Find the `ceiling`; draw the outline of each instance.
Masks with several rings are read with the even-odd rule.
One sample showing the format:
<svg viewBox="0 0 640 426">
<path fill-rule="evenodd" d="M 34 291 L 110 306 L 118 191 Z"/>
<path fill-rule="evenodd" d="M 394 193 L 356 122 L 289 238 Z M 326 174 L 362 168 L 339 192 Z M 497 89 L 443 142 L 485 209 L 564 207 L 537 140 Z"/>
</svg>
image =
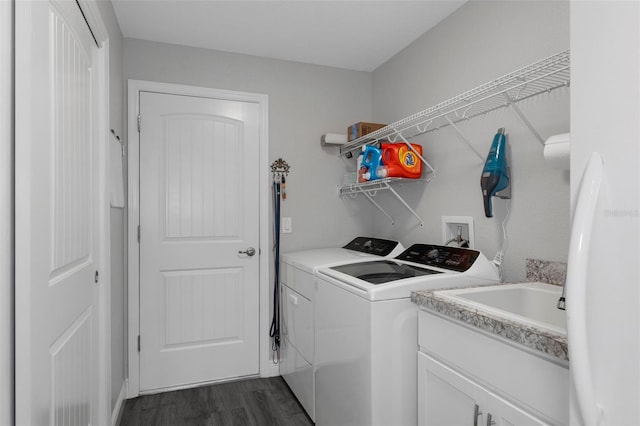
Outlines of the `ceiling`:
<svg viewBox="0 0 640 426">
<path fill-rule="evenodd" d="M 331 1 L 327 0 L 250 1 L 242 0 L 225 1 L 210 0 L 111 0 L 124 37 L 133 38 L 272 58 L 363 71 L 374 70 L 461 6 L 466 0 L 370 1 L 366 0 Z"/>
</svg>

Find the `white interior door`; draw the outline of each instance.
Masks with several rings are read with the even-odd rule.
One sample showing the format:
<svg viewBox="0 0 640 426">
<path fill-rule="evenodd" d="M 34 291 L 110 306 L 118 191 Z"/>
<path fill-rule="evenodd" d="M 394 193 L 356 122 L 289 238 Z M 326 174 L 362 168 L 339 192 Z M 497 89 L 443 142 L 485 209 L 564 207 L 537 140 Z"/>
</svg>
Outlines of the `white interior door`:
<svg viewBox="0 0 640 426">
<path fill-rule="evenodd" d="M 101 188 L 97 116 L 99 98 L 96 79 L 97 48 L 77 4 L 70 0 L 51 1 L 16 1 L 16 260 L 15 283 L 16 311 L 16 425 L 77 425 L 100 424 L 98 398 L 105 385 L 98 381 L 99 305 L 99 285 L 94 282 L 98 273 L 101 242 L 99 218 L 100 196 L 106 192 Z"/>
<path fill-rule="evenodd" d="M 259 373 L 259 216 L 259 107 L 257 103 L 160 93 L 140 92 L 140 390 L 144 392 L 255 374 Z M 255 255 L 240 252 L 255 250 Z"/>
</svg>

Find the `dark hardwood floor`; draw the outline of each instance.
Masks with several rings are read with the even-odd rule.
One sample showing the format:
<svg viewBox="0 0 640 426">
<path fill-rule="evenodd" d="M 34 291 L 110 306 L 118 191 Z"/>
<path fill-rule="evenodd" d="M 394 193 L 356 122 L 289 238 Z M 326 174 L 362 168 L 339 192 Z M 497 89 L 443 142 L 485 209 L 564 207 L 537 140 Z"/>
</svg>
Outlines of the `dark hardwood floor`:
<svg viewBox="0 0 640 426">
<path fill-rule="evenodd" d="M 126 401 L 119 426 L 166 425 L 225 425 L 241 426 L 245 425 L 258 426 L 302 426 L 313 425 L 313 423 L 281 377 L 242 380 L 152 395 L 146 395 Z"/>
</svg>

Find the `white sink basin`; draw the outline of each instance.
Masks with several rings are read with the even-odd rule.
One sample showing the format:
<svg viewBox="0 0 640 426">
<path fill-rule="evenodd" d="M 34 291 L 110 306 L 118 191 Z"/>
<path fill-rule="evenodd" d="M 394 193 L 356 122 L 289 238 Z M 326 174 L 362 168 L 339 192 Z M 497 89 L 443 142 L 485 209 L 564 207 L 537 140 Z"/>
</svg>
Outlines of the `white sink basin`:
<svg viewBox="0 0 640 426">
<path fill-rule="evenodd" d="M 436 291 L 434 295 L 477 310 L 482 312 L 486 312 L 524 325 L 566 336 L 566 316 L 564 311 L 557 309 L 557 302 L 562 292 L 562 287 L 544 283 L 534 282 L 532 283 L 510 284 L 472 288 Z"/>
</svg>

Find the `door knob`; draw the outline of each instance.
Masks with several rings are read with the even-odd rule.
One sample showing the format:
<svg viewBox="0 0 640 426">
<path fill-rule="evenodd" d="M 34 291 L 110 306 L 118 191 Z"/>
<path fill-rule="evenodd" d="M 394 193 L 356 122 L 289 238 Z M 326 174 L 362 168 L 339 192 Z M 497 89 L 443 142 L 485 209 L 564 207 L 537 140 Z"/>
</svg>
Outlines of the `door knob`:
<svg viewBox="0 0 640 426">
<path fill-rule="evenodd" d="M 255 255 L 256 251 L 253 247 L 249 247 L 244 251 L 238 251 L 239 254 L 245 254 L 251 257 Z"/>
</svg>

